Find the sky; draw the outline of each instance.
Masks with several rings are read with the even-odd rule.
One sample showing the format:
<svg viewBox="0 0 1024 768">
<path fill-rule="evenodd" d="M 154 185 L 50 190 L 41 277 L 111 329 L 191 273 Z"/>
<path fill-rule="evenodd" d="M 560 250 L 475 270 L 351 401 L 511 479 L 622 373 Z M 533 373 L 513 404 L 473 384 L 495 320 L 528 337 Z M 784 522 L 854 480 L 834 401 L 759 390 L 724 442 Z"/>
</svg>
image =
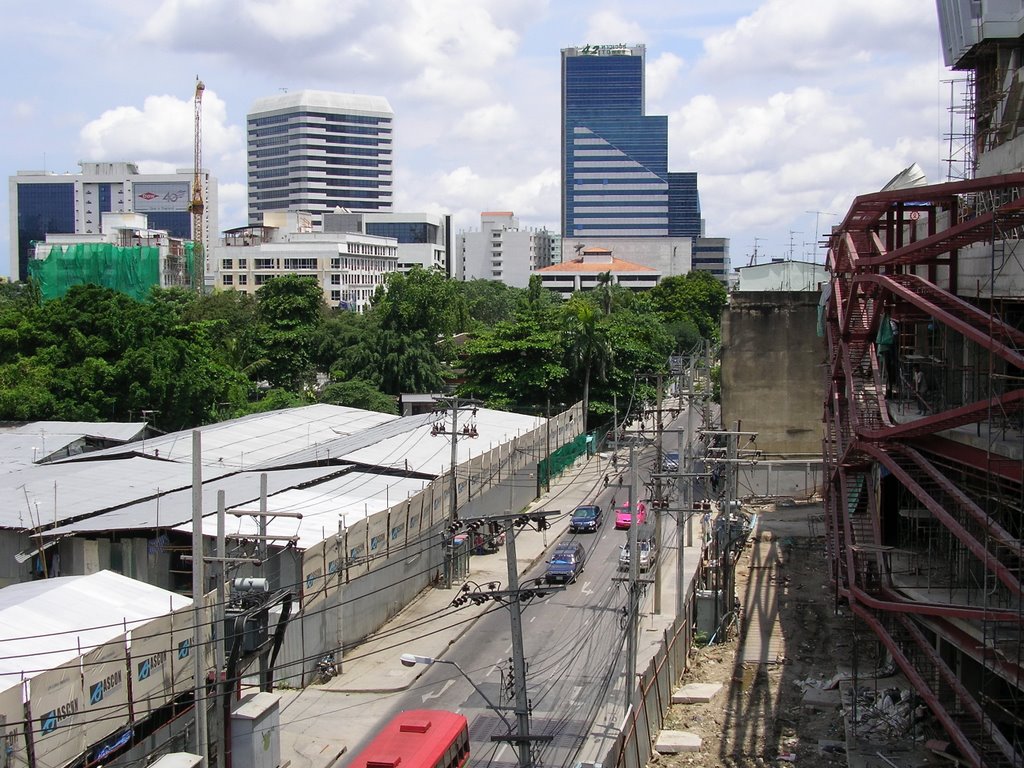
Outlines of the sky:
<svg viewBox="0 0 1024 768">
<path fill-rule="evenodd" d="M 948 107 L 956 74 L 943 67 L 935 3 L 929 0 L 469 0 L 54 0 L 38 3 L 5 3 L 0 62 L 7 74 L 0 96 L 0 163 L 9 177 L 20 170 L 79 171 L 79 161 L 133 161 L 144 173 L 191 169 L 193 162 L 193 96 L 196 76 L 203 80 L 203 163 L 219 180 L 219 229 L 246 224 L 245 117 L 254 100 L 286 91 L 313 89 L 385 96 L 394 110 L 394 210 L 452 214 L 455 231 L 479 229 L 482 211 L 512 210 L 522 226 L 560 228 L 560 49 L 587 44 L 646 44 L 646 115 L 668 115 L 669 171 L 697 172 L 706 236 L 729 238 L 733 267 L 770 258 L 824 259 L 814 242 L 842 219 L 855 195 L 876 191 L 910 163 L 920 164 L 930 183 L 947 180 L 951 125 Z M 0 220 L 0 275 L 9 268 L 9 214 Z M 0 210 L 9 210 L 7 185 L 1 186 Z"/>
</svg>

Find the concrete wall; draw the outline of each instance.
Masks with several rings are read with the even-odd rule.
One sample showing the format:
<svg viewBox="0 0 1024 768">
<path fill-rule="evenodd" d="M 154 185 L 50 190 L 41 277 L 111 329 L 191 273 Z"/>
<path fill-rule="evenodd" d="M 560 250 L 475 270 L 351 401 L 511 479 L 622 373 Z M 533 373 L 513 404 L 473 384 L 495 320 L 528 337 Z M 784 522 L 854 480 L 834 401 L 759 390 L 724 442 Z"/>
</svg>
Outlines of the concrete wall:
<svg viewBox="0 0 1024 768">
<path fill-rule="evenodd" d="M 824 340 L 816 335 L 818 293 L 812 292 L 766 292 L 734 292 L 722 319 L 722 424 L 729 429 L 739 420 L 743 430 L 758 432 L 756 446 L 768 456 L 820 455 L 822 433 Z"/>
</svg>

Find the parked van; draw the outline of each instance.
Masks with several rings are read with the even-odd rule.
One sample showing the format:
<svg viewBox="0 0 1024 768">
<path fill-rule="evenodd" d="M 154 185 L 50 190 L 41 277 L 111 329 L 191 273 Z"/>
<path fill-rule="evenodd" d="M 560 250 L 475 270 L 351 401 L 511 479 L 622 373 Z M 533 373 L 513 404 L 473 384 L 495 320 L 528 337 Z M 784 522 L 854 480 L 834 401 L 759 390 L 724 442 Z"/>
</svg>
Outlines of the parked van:
<svg viewBox="0 0 1024 768">
<path fill-rule="evenodd" d="M 658 554 L 658 548 L 653 524 L 638 525 L 637 531 L 639 558 L 638 562 L 640 571 L 645 572 L 655 565 Z M 630 562 L 631 558 L 629 541 L 627 540 L 622 546 L 619 557 L 619 570 L 626 570 L 630 569 Z"/>
</svg>

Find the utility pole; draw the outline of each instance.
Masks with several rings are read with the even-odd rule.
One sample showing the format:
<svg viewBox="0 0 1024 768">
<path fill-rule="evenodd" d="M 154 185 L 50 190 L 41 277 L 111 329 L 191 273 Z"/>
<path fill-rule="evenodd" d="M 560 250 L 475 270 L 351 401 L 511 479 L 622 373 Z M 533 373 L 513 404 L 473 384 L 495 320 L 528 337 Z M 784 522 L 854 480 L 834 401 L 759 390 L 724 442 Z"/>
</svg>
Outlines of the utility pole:
<svg viewBox="0 0 1024 768">
<path fill-rule="evenodd" d="M 552 735 L 535 735 L 530 733 L 531 706 L 526 683 L 526 667 L 522 625 L 522 612 L 524 604 L 536 597 L 541 598 L 565 590 L 564 586 L 555 587 L 541 586 L 520 589 L 516 549 L 516 533 L 519 528 L 531 522 L 543 531 L 549 526 L 547 517 L 559 515 L 559 511 L 547 511 L 524 516 L 510 509 L 507 515 L 493 516 L 474 521 L 461 521 L 451 528 L 468 524 L 471 530 L 481 525 L 499 521 L 506 522 L 505 531 L 508 590 L 500 590 L 497 582 L 477 586 L 476 591 L 472 591 L 468 582 L 452 602 L 453 607 L 470 602 L 481 604 L 489 600 L 495 600 L 505 605 L 510 611 L 513 671 L 515 683 L 515 697 L 516 733 L 492 736 L 490 740 L 509 742 L 516 746 L 519 768 L 533 768 L 533 743 L 552 741 Z"/>
<path fill-rule="evenodd" d="M 547 469 L 545 475 L 545 491 L 550 491 L 550 480 L 552 472 L 551 459 L 551 425 L 550 421 L 551 417 L 551 406 L 550 395 L 547 399 L 546 416 L 546 442 L 545 459 Z"/>
<path fill-rule="evenodd" d="M 637 472 L 635 446 L 631 443 L 629 450 L 630 482 L 628 488 L 628 508 L 632 516 L 629 531 L 630 565 L 628 588 L 627 629 L 627 663 L 625 679 L 625 714 L 632 707 L 633 687 L 636 679 L 639 594 L 639 550 L 637 530 L 638 526 L 638 514 L 636 498 Z"/>
<path fill-rule="evenodd" d="M 474 417 L 480 401 L 453 396 L 435 398 L 436 402 L 444 406 L 444 410 L 451 410 L 451 427 L 450 431 L 439 423 L 434 424 L 431 431 L 432 436 L 443 435 L 451 435 L 450 481 L 451 485 L 450 492 L 449 526 L 458 522 L 458 488 L 457 477 L 458 455 L 458 437 L 478 437 L 476 426 L 471 422 L 464 424 L 460 434 L 458 427 L 458 414 L 461 408 L 471 408 L 471 413 Z"/>
<path fill-rule="evenodd" d="M 663 436 L 662 413 L 663 387 L 663 376 L 660 372 L 656 378 L 657 383 L 656 432 L 656 470 L 657 474 L 655 478 L 655 501 L 652 505 L 655 518 L 655 543 L 660 551 L 662 540 L 662 507 L 667 506 L 663 494 L 663 488 L 660 474 L 663 469 L 663 455 L 662 440 Z M 659 555 L 656 561 L 654 587 L 654 614 L 661 614 L 661 563 L 662 559 Z"/>
<path fill-rule="evenodd" d="M 617 394 L 613 392 L 613 452 L 617 454 L 618 446 L 618 429 L 617 406 Z"/>
<path fill-rule="evenodd" d="M 202 522 L 202 487 L 201 432 L 193 429 L 192 436 L 192 557 L 193 640 L 191 650 L 193 658 L 194 692 L 193 696 L 196 731 L 196 752 L 202 759 L 201 768 L 209 768 L 209 758 L 207 728 L 206 681 L 202 660 L 205 646 L 202 638 L 205 585 Z"/>
<path fill-rule="evenodd" d="M 522 610 L 520 600 L 515 600 L 509 604 L 511 620 L 511 631 L 514 671 L 516 683 L 515 687 L 517 730 L 520 740 L 516 743 L 520 768 L 529 768 L 532 764 L 532 747 L 530 741 L 530 723 L 529 702 L 527 696 L 525 654 L 522 633 Z M 517 592 L 519 588 L 515 541 L 516 537 L 516 526 L 512 525 L 506 535 L 506 552 L 508 583 L 510 591 Z"/>
</svg>

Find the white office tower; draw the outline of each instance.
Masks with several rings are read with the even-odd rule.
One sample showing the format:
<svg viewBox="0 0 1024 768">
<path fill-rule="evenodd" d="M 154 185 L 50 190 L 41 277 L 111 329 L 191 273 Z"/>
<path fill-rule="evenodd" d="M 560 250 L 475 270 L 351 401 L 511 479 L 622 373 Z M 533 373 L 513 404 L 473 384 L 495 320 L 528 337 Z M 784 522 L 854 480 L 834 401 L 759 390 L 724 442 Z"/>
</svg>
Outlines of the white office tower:
<svg viewBox="0 0 1024 768">
<path fill-rule="evenodd" d="M 394 113 L 384 97 L 304 90 L 260 99 L 255 102 L 247 117 L 248 217 L 249 225 L 260 225 L 267 211 L 290 210 L 312 212 L 314 226 L 322 225 L 322 214 L 340 207 L 350 210 L 391 211 L 393 202 L 393 170 L 392 136 Z"/>
</svg>

